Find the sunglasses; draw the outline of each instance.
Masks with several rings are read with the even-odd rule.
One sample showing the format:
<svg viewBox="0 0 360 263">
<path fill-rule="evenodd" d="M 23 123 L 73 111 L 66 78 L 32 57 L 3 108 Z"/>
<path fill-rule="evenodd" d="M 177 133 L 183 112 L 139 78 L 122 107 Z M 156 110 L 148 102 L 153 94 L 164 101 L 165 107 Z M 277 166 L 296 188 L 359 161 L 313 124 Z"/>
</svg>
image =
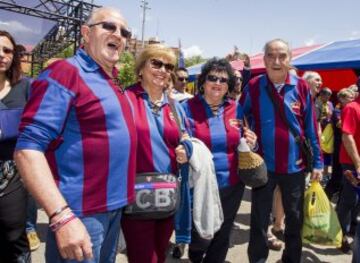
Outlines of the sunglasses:
<svg viewBox="0 0 360 263">
<path fill-rule="evenodd" d="M 90 27 L 92 27 L 98 25 L 102 25 L 102 27 L 103 29 L 112 33 L 114 33 L 116 32 L 118 28 L 120 28 L 120 32 L 122 37 L 128 39 L 131 37 L 131 32 L 127 29 L 122 26 L 119 26 L 112 22 L 108 22 L 105 21 L 101 22 L 100 22 L 88 25 Z"/>
<path fill-rule="evenodd" d="M 162 68 L 163 67 L 165 68 L 166 72 L 167 72 L 169 73 L 173 71 L 175 67 L 174 65 L 169 63 L 165 63 L 160 60 L 156 59 L 151 59 L 150 62 L 151 66 L 155 69 L 159 69 L 158 70 Z"/>
<path fill-rule="evenodd" d="M 207 81 L 213 82 L 217 82 L 219 79 L 219 82 L 223 84 L 228 82 L 228 78 L 223 77 L 219 77 L 212 75 L 207 75 L 207 78 L 206 76 Z"/>
<path fill-rule="evenodd" d="M 188 79 L 187 77 L 178 77 L 178 79 L 177 77 L 178 81 L 182 82 L 186 81 L 187 83 Z"/>
<path fill-rule="evenodd" d="M 13 54 L 14 53 L 14 49 L 13 49 L 3 46 L 2 49 L 3 53 L 7 55 Z"/>
<path fill-rule="evenodd" d="M 237 82 L 243 81 L 243 77 L 237 77 L 235 78 Z"/>
</svg>

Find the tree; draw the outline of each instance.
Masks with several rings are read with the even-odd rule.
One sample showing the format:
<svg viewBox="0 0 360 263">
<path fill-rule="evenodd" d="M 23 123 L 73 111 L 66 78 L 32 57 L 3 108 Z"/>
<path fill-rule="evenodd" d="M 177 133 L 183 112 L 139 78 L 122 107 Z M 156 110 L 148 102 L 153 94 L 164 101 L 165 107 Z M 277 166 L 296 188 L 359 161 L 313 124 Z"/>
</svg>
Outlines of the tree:
<svg viewBox="0 0 360 263">
<path fill-rule="evenodd" d="M 132 53 L 127 51 L 126 51 L 122 53 L 122 54 L 119 61 L 119 74 L 118 76 L 123 87 L 126 87 L 134 83 L 135 83 L 136 79 L 135 70 L 135 59 Z"/>
<path fill-rule="evenodd" d="M 199 55 L 195 55 L 197 56 L 193 56 L 185 59 L 185 66 L 188 67 L 198 64 L 205 62 L 207 59 L 204 58 Z"/>
</svg>

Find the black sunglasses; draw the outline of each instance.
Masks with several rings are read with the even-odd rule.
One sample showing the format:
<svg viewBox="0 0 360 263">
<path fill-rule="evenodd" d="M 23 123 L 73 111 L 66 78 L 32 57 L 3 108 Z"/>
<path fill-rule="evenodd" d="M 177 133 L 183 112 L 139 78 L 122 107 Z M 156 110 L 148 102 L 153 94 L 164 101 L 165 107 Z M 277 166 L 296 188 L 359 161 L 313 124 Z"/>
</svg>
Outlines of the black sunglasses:
<svg viewBox="0 0 360 263">
<path fill-rule="evenodd" d="M 173 71 L 175 67 L 174 65 L 169 63 L 165 63 L 160 60 L 156 59 L 151 59 L 150 62 L 151 66 L 156 69 L 162 69 L 160 68 L 164 67 L 166 71 L 167 72 L 169 73 Z"/>
<path fill-rule="evenodd" d="M 223 77 L 219 77 L 212 75 L 207 75 L 206 79 L 211 82 L 217 82 L 219 80 L 220 83 L 226 83 L 228 82 L 228 78 Z"/>
<path fill-rule="evenodd" d="M 187 83 L 188 79 L 187 77 L 178 77 L 178 79 L 177 77 L 178 81 L 182 82 L 186 81 Z"/>
<path fill-rule="evenodd" d="M 3 46 L 2 49 L 3 53 L 7 55 L 15 53 L 14 52 L 14 50 L 10 48 Z"/>
<path fill-rule="evenodd" d="M 112 33 L 114 33 L 117 31 L 118 27 L 119 26 L 112 22 L 108 22 L 104 21 L 102 22 L 100 22 L 88 25 L 90 27 L 92 27 L 98 25 L 102 25 L 102 28 Z M 127 29 L 122 26 L 120 26 L 120 32 L 122 37 L 128 39 L 131 37 L 131 32 Z"/>
</svg>

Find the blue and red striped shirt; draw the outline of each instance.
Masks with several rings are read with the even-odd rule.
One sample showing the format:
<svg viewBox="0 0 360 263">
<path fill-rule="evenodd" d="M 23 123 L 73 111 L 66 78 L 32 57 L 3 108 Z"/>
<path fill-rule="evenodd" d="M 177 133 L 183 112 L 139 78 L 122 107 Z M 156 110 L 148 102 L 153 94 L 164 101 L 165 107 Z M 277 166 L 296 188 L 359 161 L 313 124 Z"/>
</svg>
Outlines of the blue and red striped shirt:
<svg viewBox="0 0 360 263">
<path fill-rule="evenodd" d="M 180 140 L 180 136 L 175 118 L 172 114 L 168 99 L 164 92 L 164 99 L 158 110 L 154 110 L 148 95 L 139 83 L 128 88 L 126 92 L 133 108 L 138 140 L 136 173 L 153 172 L 170 172 L 176 174 L 178 171 L 175 153 L 175 149 L 179 144 Z M 181 128 L 183 132 L 185 129 L 185 115 L 179 103 L 175 101 L 173 101 L 181 123 Z"/>
<path fill-rule="evenodd" d="M 29 149 L 40 151 L 45 153 L 56 183 L 69 205 L 76 214 L 83 215 L 109 211 L 123 207 L 134 200 L 134 181 L 136 158 L 136 132 L 131 107 L 127 97 L 113 83 L 110 78 L 101 68 L 83 49 L 79 49 L 74 57 L 53 63 L 33 82 L 31 97 L 24 111 L 20 127 L 21 133 L 17 142 L 16 150 Z"/>
<path fill-rule="evenodd" d="M 265 161 L 269 171 L 277 173 L 293 173 L 301 171 L 304 167 L 304 161 L 300 149 L 288 127 L 283 121 L 273 104 L 266 90 L 268 83 L 281 110 L 285 111 L 285 115 L 288 121 L 300 135 L 309 139 L 312 147 L 314 156 L 313 163 L 313 167 L 320 169 L 323 167 L 322 157 L 320 150 L 314 106 L 311 97 L 309 88 L 304 80 L 288 73 L 287 78 L 279 93 L 275 88 L 266 75 L 262 75 L 255 78 L 250 81 L 241 97 L 240 102 L 243 106 L 244 114 L 252 120 L 254 130 L 258 137 L 259 146 L 259 150 Z"/>
<path fill-rule="evenodd" d="M 236 184 L 240 181 L 237 172 L 237 167 L 238 161 L 237 156 L 237 146 L 238 146 L 241 134 L 241 121 L 243 117 L 243 113 L 241 105 L 232 100 L 225 100 L 223 104 L 220 106 L 216 115 L 212 111 L 210 107 L 201 94 L 196 96 L 182 103 L 189 122 L 189 127 L 191 135 L 203 141 L 212 153 L 218 185 L 221 188 Z"/>
</svg>

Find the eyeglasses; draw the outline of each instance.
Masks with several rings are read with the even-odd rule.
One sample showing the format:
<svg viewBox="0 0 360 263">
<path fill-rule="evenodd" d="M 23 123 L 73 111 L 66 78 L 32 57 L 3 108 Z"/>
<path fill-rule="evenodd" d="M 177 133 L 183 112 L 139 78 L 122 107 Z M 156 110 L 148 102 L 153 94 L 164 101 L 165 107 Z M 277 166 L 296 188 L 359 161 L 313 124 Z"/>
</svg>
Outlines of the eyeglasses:
<svg viewBox="0 0 360 263">
<path fill-rule="evenodd" d="M 186 83 L 188 80 L 188 78 L 186 77 L 178 77 L 178 79 L 177 77 L 178 81 L 183 82 L 185 81 Z"/>
<path fill-rule="evenodd" d="M 120 28 L 120 32 L 122 37 L 128 39 L 131 37 L 131 32 L 127 29 L 122 26 L 119 26 L 112 22 L 108 22 L 104 21 L 102 22 L 100 22 L 88 25 L 90 27 L 92 27 L 98 25 L 102 25 L 102 28 L 109 32 L 114 33 L 116 32 L 118 28 Z"/>
<path fill-rule="evenodd" d="M 175 66 L 172 64 L 168 63 L 164 63 L 163 61 L 156 59 L 151 59 L 150 62 L 151 66 L 155 69 L 161 69 L 163 67 L 165 68 L 166 72 L 170 73 L 171 72 L 174 70 Z"/>
<path fill-rule="evenodd" d="M 235 77 L 236 81 L 238 82 L 242 82 L 243 81 L 243 77 Z"/>
<path fill-rule="evenodd" d="M 9 55 L 14 53 L 14 49 L 12 49 L 4 46 L 3 45 L 2 50 L 5 55 Z"/>
<path fill-rule="evenodd" d="M 228 82 L 228 78 L 223 77 L 219 77 L 212 75 L 207 75 L 206 79 L 211 82 L 217 82 L 219 79 L 219 82 L 223 84 Z"/>
</svg>

